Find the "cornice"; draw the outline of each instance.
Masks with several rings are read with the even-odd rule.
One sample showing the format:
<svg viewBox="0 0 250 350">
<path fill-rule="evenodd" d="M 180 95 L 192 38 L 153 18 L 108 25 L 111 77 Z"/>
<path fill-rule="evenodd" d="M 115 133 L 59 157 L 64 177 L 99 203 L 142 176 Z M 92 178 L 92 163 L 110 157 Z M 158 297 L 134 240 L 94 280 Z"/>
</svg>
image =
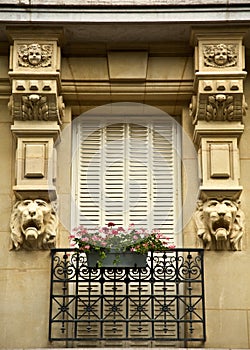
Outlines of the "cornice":
<svg viewBox="0 0 250 350">
<path fill-rule="evenodd" d="M 76 3 L 59 6 L 52 2 L 48 6 L 48 1 L 42 5 L 30 5 L 18 6 L 12 3 L 12 6 L 5 3 L 0 3 L 0 22 L 9 24 L 18 23 L 27 23 L 31 24 L 38 23 L 54 24 L 56 25 L 66 23 L 145 23 L 174 23 L 178 22 L 183 23 L 206 23 L 211 22 L 219 23 L 244 22 L 250 20 L 250 3 L 225 5 L 225 2 L 219 2 L 215 7 L 215 3 L 203 6 L 200 4 L 196 6 L 162 6 L 155 4 L 150 6 L 146 5 L 136 6 L 132 4 L 128 6 L 108 5 L 97 6 L 90 3 L 90 5 L 76 6 Z"/>
</svg>

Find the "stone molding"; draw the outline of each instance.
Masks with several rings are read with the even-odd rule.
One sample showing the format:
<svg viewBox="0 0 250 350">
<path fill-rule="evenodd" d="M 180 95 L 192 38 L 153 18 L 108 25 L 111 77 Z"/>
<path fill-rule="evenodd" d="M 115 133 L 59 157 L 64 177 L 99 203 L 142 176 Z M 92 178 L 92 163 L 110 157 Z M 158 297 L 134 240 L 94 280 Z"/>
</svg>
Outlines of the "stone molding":
<svg viewBox="0 0 250 350">
<path fill-rule="evenodd" d="M 35 6 L 39 5 L 48 6 L 54 5 L 69 6 L 79 6 L 77 7 L 92 6 L 103 7 L 104 5 L 109 6 L 125 6 L 129 5 L 138 6 L 148 6 L 150 5 L 155 6 L 166 5 L 170 6 L 191 5 L 201 6 L 214 5 L 227 5 L 238 4 L 238 0 L 205 0 L 207 1 L 201 0 L 81 0 L 80 5 L 78 0 L 22 0 L 22 6 L 28 5 Z M 2 0 L 1 4 L 11 5 L 20 5 L 20 0 L 7 0 L 9 1 Z M 249 4 L 248 0 L 241 0 L 241 4 Z"/>
</svg>

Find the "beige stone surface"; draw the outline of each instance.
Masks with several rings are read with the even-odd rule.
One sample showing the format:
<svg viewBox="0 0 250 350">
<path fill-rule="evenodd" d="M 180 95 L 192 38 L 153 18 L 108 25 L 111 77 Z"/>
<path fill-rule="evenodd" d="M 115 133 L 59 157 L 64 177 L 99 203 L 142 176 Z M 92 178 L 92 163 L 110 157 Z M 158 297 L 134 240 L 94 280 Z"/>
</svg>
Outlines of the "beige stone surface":
<svg viewBox="0 0 250 350">
<path fill-rule="evenodd" d="M 247 311 L 239 310 L 213 310 L 207 309 L 207 340 L 205 344 L 206 348 L 221 348 L 219 347 L 228 348 L 240 348 L 245 349 L 249 348 L 248 332 L 248 318 Z"/>
<path fill-rule="evenodd" d="M 58 196 L 58 215 L 60 227 L 59 234 L 57 238 L 57 247 L 69 247 L 69 241 L 68 237 L 71 229 L 71 219 L 72 193 L 71 182 L 73 181 L 72 176 L 72 160 L 74 156 L 71 148 L 72 142 L 71 138 L 72 136 L 72 123 L 68 123 L 70 122 L 72 117 L 70 107 L 66 111 L 66 115 L 65 122 L 62 127 L 62 131 L 60 137 L 56 143 L 57 154 L 58 170 L 57 182 Z"/>
<path fill-rule="evenodd" d="M 182 79 L 187 80 L 192 79 L 193 71 L 193 61 L 192 57 L 148 57 L 145 51 L 134 52 L 118 52 L 109 53 L 109 60 L 105 57 L 68 57 L 62 59 L 62 80 L 109 80 L 109 71 L 111 79 L 126 79 L 130 78 L 134 79 L 139 78 L 139 79 L 158 80 L 177 80 Z"/>
<path fill-rule="evenodd" d="M 2 287 L 0 290 L 1 310 L 0 329 L 1 327 L 0 348 L 11 348 L 9 349 L 19 348 L 21 343 L 23 348 L 36 348 L 39 343 L 39 347 L 48 347 L 47 335 L 48 331 L 49 294 L 49 263 L 46 269 L 39 268 L 36 257 L 30 264 L 29 268 L 0 270 L 0 283 Z"/>
<path fill-rule="evenodd" d="M 250 260 L 249 253 L 245 251 L 229 252 L 225 252 L 217 251 L 219 252 L 205 251 L 205 272 L 206 286 L 206 309 L 226 310 L 230 309 L 237 310 L 245 310 L 249 308 L 250 302 L 250 283 L 248 270 L 244 268 L 250 264 Z"/>
<path fill-rule="evenodd" d="M 71 199 L 72 201 L 71 193 L 60 193 L 59 191 L 58 209 L 59 225 L 60 223 L 62 229 L 66 231 L 70 232 L 71 228 L 71 214 L 70 216 L 71 208 Z M 68 247 L 68 239 L 63 238 L 65 234 L 65 232 L 59 232 L 58 241 L 58 247 Z"/>
<path fill-rule="evenodd" d="M 16 121 L 13 130 L 17 137 L 49 137 L 56 143 L 57 155 L 57 187 L 60 228 L 60 233 L 57 238 L 57 247 L 67 247 L 71 220 L 71 185 L 74 179 L 71 178 L 72 157 L 71 152 L 71 119 L 76 116 L 102 103 L 122 101 L 133 101 L 153 104 L 174 116 L 182 116 L 183 135 L 182 156 L 183 213 L 184 237 L 184 247 L 199 247 L 192 218 L 198 195 L 198 174 L 197 153 L 192 144 L 193 127 L 188 108 L 192 93 L 196 93 L 196 86 L 193 86 L 194 74 L 194 66 L 189 43 L 182 43 L 181 55 L 177 56 L 179 44 L 175 42 L 176 37 L 170 38 L 174 30 L 164 32 L 154 48 L 159 46 L 159 52 L 154 51 L 146 41 L 138 44 L 147 51 L 127 53 L 127 47 L 118 52 L 108 54 L 105 38 L 106 32 L 99 34 L 103 41 L 99 43 L 91 43 L 91 37 L 84 37 L 86 27 L 80 28 L 77 23 L 75 28 L 71 27 L 68 33 L 78 33 L 74 48 L 80 52 L 78 56 L 70 56 L 70 43 L 61 42 L 62 46 L 67 45 L 67 55 L 62 58 L 62 90 L 58 89 L 65 99 L 67 107 L 61 135 L 59 135 L 59 127 L 44 121 Z M 9 220 L 14 198 L 12 187 L 14 183 L 14 164 L 15 142 L 10 130 L 12 120 L 8 110 L 8 101 L 10 94 L 10 83 L 8 73 L 8 56 L 0 56 L 0 148 L 1 170 L 0 193 L 0 314 L 0 349 L 50 348 L 66 344 L 48 344 L 49 279 L 50 281 L 50 251 L 17 252 L 9 251 Z M 249 204 L 250 192 L 250 158 L 249 147 L 250 133 L 249 110 L 243 120 L 244 128 L 238 124 L 234 127 L 227 120 L 227 128 L 222 120 L 214 131 L 210 124 L 206 122 L 199 137 L 203 138 L 205 133 L 211 132 L 212 141 L 219 141 L 213 134 L 215 130 L 223 142 L 229 130 L 234 141 L 234 149 L 237 154 L 237 141 L 239 141 L 241 178 L 240 183 L 244 189 L 241 197 L 242 207 L 246 215 L 246 233 L 243 239 L 243 250 L 239 252 L 205 252 L 205 285 L 207 332 L 207 341 L 204 348 L 250 348 L 250 280 L 249 276 L 250 256 L 249 238 L 250 214 Z M 32 78 L 25 76 L 25 68 L 19 78 L 15 77 L 14 90 L 20 94 L 30 92 L 30 88 L 38 87 L 39 91 L 50 86 L 54 92 L 57 91 L 56 78 L 53 84 L 42 84 L 50 79 L 41 68 Z M 208 162 L 212 160 L 212 171 L 208 171 L 216 176 L 218 167 L 221 173 L 230 173 L 232 167 L 238 171 L 239 164 L 233 161 L 231 168 L 228 163 L 224 164 L 225 153 L 223 149 L 222 156 L 215 152 L 215 158 L 204 157 Z M 238 78 L 232 77 L 226 83 L 220 84 L 227 79 L 220 73 L 220 79 L 213 77 L 206 78 L 199 88 L 209 87 L 209 78 L 214 79 L 213 90 L 223 84 L 227 87 L 226 93 Z M 176 4 L 178 1 L 129 1 L 125 4 Z M 11 0 L 8 4 L 36 5 L 42 1 L 36 0 Z M 248 76 L 243 83 L 247 102 L 250 100 L 250 80 Z M 103 0 L 100 4 L 120 5 L 126 3 L 118 0 Z M 209 4 L 229 4 L 237 0 L 209 0 Z M 186 27 L 180 25 L 179 38 L 184 41 L 189 34 L 185 33 Z M 201 0 L 180 0 L 178 4 L 203 4 Z M 36 162 L 31 164 L 31 172 L 36 173 L 41 167 Z M 92 46 L 86 54 L 81 46 L 82 43 Z M 74 5 L 76 1 L 63 0 L 59 4 Z M 46 6 L 59 3 L 52 0 L 41 2 Z M 136 51 L 137 39 L 141 39 L 139 31 L 132 46 Z M 80 5 L 92 5 L 97 2 L 85 0 Z M 27 79 L 24 90 L 18 90 L 22 85 L 20 81 Z M 20 156 L 19 168 L 23 170 L 23 156 Z M 170 55 L 167 40 L 173 40 Z M 117 44 L 122 29 L 115 33 Z M 102 56 L 93 54 L 91 50 L 103 52 Z M 129 43 L 130 32 L 123 33 Z M 159 27 L 153 37 L 158 40 Z M 242 91 L 244 73 L 239 86 Z M 240 62 L 238 72 L 242 67 L 244 62 Z M 0 0 L 0 5 L 7 2 Z M 171 56 L 176 48 L 175 56 Z M 224 186 L 230 188 L 231 183 Z M 180 238 L 183 232 L 178 232 Z M 147 80 L 142 82 L 135 79 Z"/>
<path fill-rule="evenodd" d="M 50 266 L 50 251 L 29 251 L 31 252 L 23 251 L 19 251 L 17 252 L 9 249 L 10 247 L 10 234 L 9 230 L 1 233 L 0 238 L 0 243 L 2 248 L 2 252 L 1 256 L 2 258 L 0 262 L 0 268 L 3 274 L 4 269 L 9 272 L 11 277 L 11 271 L 17 269 L 22 269 L 28 276 L 30 271 L 38 269 L 48 269 L 48 266 Z M 8 267 L 6 270 L 6 266 Z"/>
<path fill-rule="evenodd" d="M 12 200 L 14 200 L 12 192 L 10 190 L 9 194 L 1 194 L 0 192 L 0 232 L 3 231 L 9 231 L 10 214 L 11 212 L 12 204 Z"/>
<path fill-rule="evenodd" d="M 8 70 L 9 66 L 8 68 L 9 61 L 7 56 L 0 56 L 0 75 L 2 80 L 4 79 L 8 80 L 9 78 L 8 74 Z"/>
<path fill-rule="evenodd" d="M 193 57 L 149 57 L 147 77 L 148 80 L 174 80 L 178 79 L 182 80 L 188 80 L 193 78 Z"/>
<path fill-rule="evenodd" d="M 112 51 L 108 53 L 108 61 L 109 75 L 111 80 L 127 79 L 134 80 L 145 80 L 147 71 L 148 61 L 148 51 L 130 51 L 132 52 L 124 51 Z"/>
<path fill-rule="evenodd" d="M 108 71 L 107 59 L 104 57 L 70 57 L 68 58 L 62 58 L 62 69 L 61 67 L 62 74 L 62 80 L 68 80 L 66 79 L 75 80 L 109 80 Z"/>
<path fill-rule="evenodd" d="M 0 151 L 1 167 L 3 174 L 1 177 L 0 186 L 0 193 L 3 194 L 8 194 L 10 193 L 10 189 L 13 183 L 14 179 L 14 169 L 13 154 L 14 156 L 13 147 L 13 141 L 12 136 L 10 130 L 10 124 L 8 123 L 4 123 L 0 122 L 0 136 L 1 144 Z"/>
</svg>

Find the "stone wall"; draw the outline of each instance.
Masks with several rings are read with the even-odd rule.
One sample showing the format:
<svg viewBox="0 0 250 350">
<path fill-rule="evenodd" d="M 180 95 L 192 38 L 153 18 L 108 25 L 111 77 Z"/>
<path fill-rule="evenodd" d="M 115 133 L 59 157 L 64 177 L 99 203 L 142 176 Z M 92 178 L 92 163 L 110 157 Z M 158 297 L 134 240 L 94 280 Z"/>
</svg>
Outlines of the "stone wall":
<svg viewBox="0 0 250 350">
<path fill-rule="evenodd" d="M 28 198 L 32 201 L 40 197 L 44 201 L 57 200 L 59 225 L 53 236 L 52 245 L 58 247 L 67 247 L 71 215 L 71 123 L 73 118 L 97 106 L 112 102 L 129 101 L 152 105 L 180 119 L 186 139 L 195 144 L 196 151 L 189 149 L 183 141 L 183 202 L 188 201 L 187 192 L 200 193 L 199 199 L 203 201 L 213 196 L 220 202 L 225 196 L 231 201 L 240 199 L 245 218 L 242 246 L 238 249 L 216 250 L 214 246 L 205 252 L 205 280 L 207 332 L 207 341 L 201 346 L 207 348 L 249 348 L 250 280 L 248 270 L 250 262 L 249 232 L 250 220 L 249 203 L 250 183 L 249 179 L 250 163 L 249 146 L 250 132 L 249 111 L 243 100 L 250 101 L 250 80 L 246 74 L 250 69 L 248 60 L 249 38 L 245 28 L 230 29 L 225 27 L 219 32 L 206 27 L 200 36 L 196 33 L 189 44 L 189 34 L 185 23 L 176 34 L 181 41 L 176 43 L 173 37 L 175 29 L 161 31 L 162 27 L 143 27 L 144 36 L 138 49 L 135 42 L 131 50 L 131 28 L 123 35 L 127 38 L 119 44 L 119 39 L 124 27 L 117 32 L 107 25 L 105 29 L 116 37 L 109 48 L 98 29 L 92 36 L 84 37 L 85 27 L 46 28 L 42 24 L 40 29 L 27 26 L 11 28 L 1 27 L 1 37 L 4 44 L 3 54 L 0 58 L 0 145 L 1 172 L 0 193 L 0 244 L 1 248 L 0 261 L 0 330 L 0 349 L 58 347 L 48 342 L 49 289 L 50 277 L 50 249 L 15 249 L 9 224 L 13 207 L 18 200 Z M 222 45 L 235 45 L 237 59 L 230 68 L 224 61 L 220 66 L 203 64 L 202 44 L 208 47 Z M 198 234 L 193 216 L 196 203 L 190 203 L 190 207 L 183 213 L 185 224 L 182 234 L 185 247 L 201 247 L 205 241 Z M 33 63 L 22 53 L 31 45 L 49 46 L 53 52 Z M 211 94 L 217 103 L 214 108 L 220 115 L 221 120 L 206 120 Z M 222 112 L 222 101 L 237 96 L 237 104 L 233 104 L 233 109 L 228 110 L 224 121 Z M 37 1 L 0 1 L 0 5 L 38 5 Z M 199 167 L 196 150 L 199 154 L 201 185 L 194 180 Z M 233 1 L 211 0 L 206 4 L 233 4 Z M 135 2 L 140 5 L 150 4 L 159 5 L 164 2 Z M 58 5 L 69 5 L 68 1 L 54 1 Z M 193 5 L 204 4 L 204 1 L 192 1 Z M 53 171 L 47 171 L 52 158 Z M 116 5 L 116 0 L 102 3 Z M 210 144 L 217 144 L 212 154 Z M 244 55 L 246 51 L 246 68 L 244 68 Z M 169 6 L 178 4 L 168 1 Z M 91 23 L 88 33 L 94 28 Z M 218 140 L 223 149 L 217 147 Z M 57 154 L 50 152 L 54 147 Z M 184 0 L 177 5 L 188 3 Z M 168 37 L 164 44 L 165 32 Z M 246 50 L 241 44 L 246 43 Z M 198 344 L 187 344 L 191 347 Z M 53 0 L 48 3 L 53 6 Z M 226 108 L 232 107 L 229 103 Z"/>
</svg>

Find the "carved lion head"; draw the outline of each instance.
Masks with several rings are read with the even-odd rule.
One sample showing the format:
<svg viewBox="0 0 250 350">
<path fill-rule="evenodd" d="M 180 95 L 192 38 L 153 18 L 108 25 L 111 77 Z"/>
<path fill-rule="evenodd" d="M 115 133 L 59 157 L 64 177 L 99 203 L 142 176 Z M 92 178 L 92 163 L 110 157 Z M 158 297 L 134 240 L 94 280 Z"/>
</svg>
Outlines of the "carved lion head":
<svg viewBox="0 0 250 350">
<path fill-rule="evenodd" d="M 195 215 L 196 223 L 198 230 L 198 236 L 202 239 L 206 249 L 225 250 L 241 250 L 241 241 L 244 229 L 244 214 L 239 208 L 238 203 L 227 199 L 222 200 L 212 199 L 205 202 L 200 206 Z"/>
<path fill-rule="evenodd" d="M 10 225 L 11 231 L 12 249 L 19 250 L 20 248 L 27 249 L 47 249 L 53 247 L 55 243 L 55 240 L 58 223 L 57 216 L 51 203 L 48 203 L 40 199 L 31 200 L 30 198 L 16 203 L 13 208 Z"/>
</svg>

